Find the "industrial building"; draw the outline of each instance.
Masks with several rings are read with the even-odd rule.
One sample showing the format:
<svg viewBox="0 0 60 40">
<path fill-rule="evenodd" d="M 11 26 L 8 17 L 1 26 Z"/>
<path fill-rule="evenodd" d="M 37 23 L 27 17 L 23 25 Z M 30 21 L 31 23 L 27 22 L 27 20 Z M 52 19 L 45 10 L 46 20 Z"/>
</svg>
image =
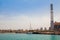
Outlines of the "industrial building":
<svg viewBox="0 0 60 40">
<path fill-rule="evenodd" d="M 54 25 L 54 30 L 56 31 L 60 31 L 60 22 L 55 22 Z"/>
</svg>

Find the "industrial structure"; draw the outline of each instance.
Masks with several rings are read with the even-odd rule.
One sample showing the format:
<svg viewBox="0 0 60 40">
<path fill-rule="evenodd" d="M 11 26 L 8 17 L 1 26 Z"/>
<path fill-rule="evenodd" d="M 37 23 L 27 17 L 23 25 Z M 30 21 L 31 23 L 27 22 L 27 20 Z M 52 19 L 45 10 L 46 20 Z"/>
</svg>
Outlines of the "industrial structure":
<svg viewBox="0 0 60 40">
<path fill-rule="evenodd" d="M 51 10 L 50 8 L 51 12 L 51 18 L 50 29 L 53 30 L 54 30 L 54 25 L 53 14 L 53 4 L 52 3 L 50 4 Z"/>
<path fill-rule="evenodd" d="M 60 22 L 55 22 L 54 25 L 54 30 L 56 31 L 60 31 Z"/>
<path fill-rule="evenodd" d="M 50 4 L 51 9 L 49 10 L 51 10 L 50 15 L 51 13 L 51 19 L 50 22 L 51 20 L 50 25 L 50 30 L 59 31 L 60 31 L 60 22 L 54 22 L 53 11 L 53 3 Z"/>
</svg>

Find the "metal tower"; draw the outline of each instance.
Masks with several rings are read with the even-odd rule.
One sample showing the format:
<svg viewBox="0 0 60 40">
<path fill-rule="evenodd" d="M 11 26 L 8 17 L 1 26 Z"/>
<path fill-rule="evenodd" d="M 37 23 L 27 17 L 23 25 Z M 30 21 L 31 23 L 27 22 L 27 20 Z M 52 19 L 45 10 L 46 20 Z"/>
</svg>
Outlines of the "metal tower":
<svg viewBox="0 0 60 40">
<path fill-rule="evenodd" d="M 31 22 L 30 21 L 29 30 L 32 30 Z"/>
<path fill-rule="evenodd" d="M 51 26 L 50 24 L 51 30 L 54 30 L 54 26 L 53 15 L 53 4 L 52 3 L 50 4 L 51 10 L 50 8 L 51 12 Z"/>
</svg>

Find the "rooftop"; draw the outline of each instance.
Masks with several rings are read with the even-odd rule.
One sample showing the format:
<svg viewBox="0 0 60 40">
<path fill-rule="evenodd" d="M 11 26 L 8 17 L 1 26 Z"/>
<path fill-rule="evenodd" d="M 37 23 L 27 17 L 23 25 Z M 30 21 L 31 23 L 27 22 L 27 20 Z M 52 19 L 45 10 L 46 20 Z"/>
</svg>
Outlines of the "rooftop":
<svg viewBox="0 0 60 40">
<path fill-rule="evenodd" d="M 60 25 L 60 22 L 55 22 L 54 25 Z"/>
</svg>

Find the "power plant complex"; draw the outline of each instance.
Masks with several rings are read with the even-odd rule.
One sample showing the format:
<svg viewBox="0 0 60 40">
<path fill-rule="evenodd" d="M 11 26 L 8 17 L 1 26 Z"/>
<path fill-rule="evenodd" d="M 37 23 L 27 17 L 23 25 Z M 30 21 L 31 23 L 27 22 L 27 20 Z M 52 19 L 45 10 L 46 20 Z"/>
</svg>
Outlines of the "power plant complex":
<svg viewBox="0 0 60 40">
<path fill-rule="evenodd" d="M 54 22 L 53 11 L 53 4 L 51 2 L 50 7 L 51 7 L 50 11 L 51 9 L 50 15 L 51 13 L 50 17 L 51 15 L 50 26 L 50 30 L 54 30 L 57 31 L 55 30 L 60 31 L 60 22 Z"/>
</svg>

